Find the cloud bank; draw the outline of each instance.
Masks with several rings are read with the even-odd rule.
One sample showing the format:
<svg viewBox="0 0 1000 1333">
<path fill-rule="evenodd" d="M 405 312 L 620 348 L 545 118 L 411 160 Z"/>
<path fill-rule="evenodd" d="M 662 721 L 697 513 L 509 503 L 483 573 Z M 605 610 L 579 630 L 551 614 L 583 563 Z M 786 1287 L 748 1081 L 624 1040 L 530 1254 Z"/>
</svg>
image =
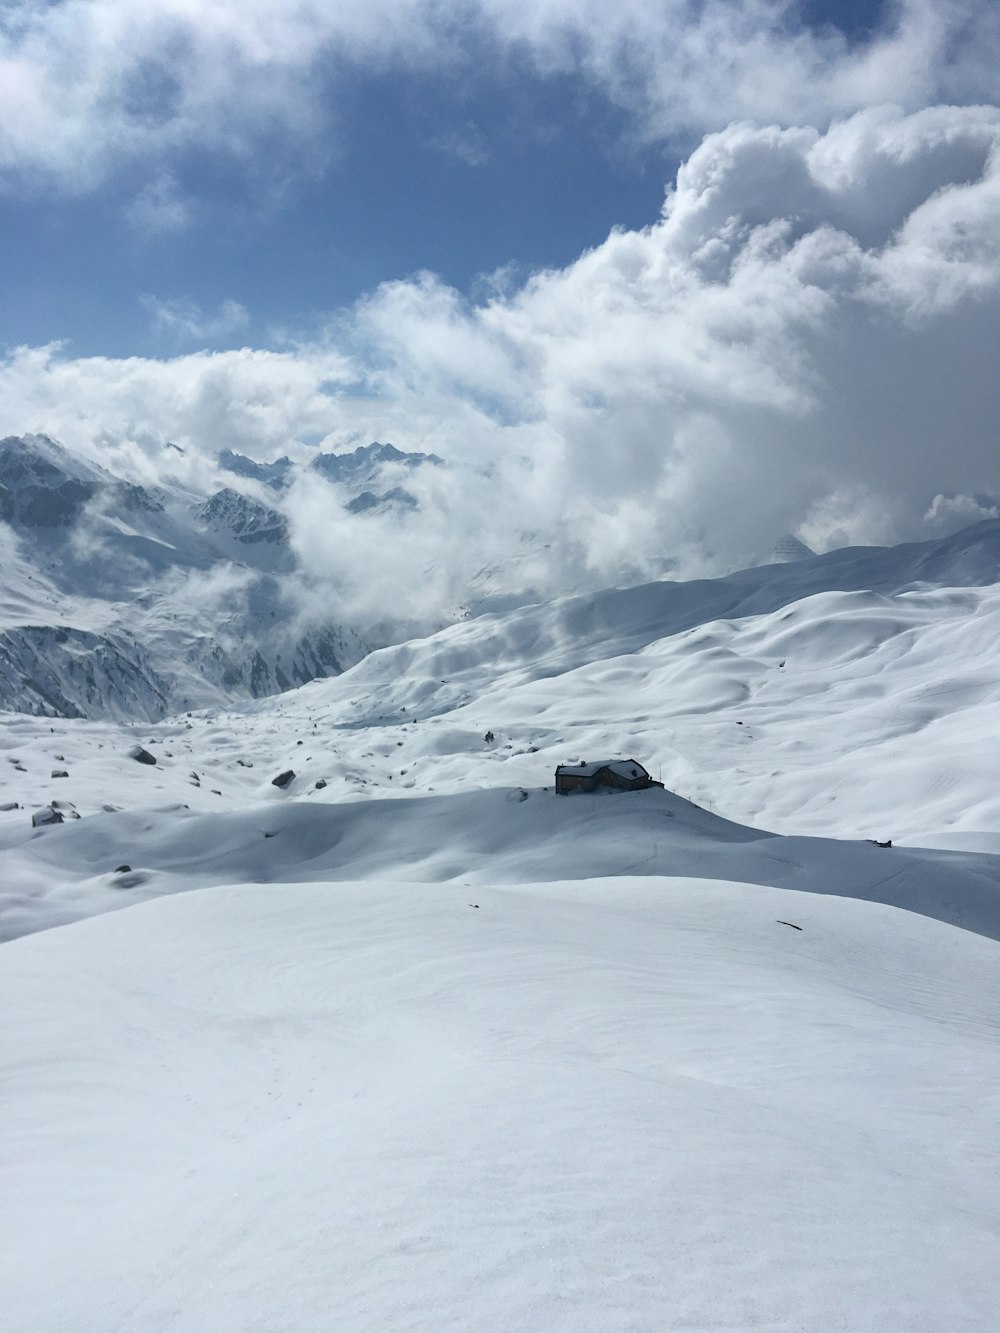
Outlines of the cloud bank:
<svg viewBox="0 0 1000 1333">
<path fill-rule="evenodd" d="M 15 0 L 0 11 L 0 177 L 82 191 L 134 162 L 149 162 L 152 175 L 135 202 L 138 216 L 152 214 L 162 228 L 182 225 L 186 204 L 173 196 L 167 164 L 187 147 L 244 160 L 252 171 L 280 144 L 279 160 L 314 164 L 327 156 L 336 126 L 339 83 L 351 67 L 473 75 L 484 59 L 497 68 L 505 60 L 520 61 L 539 73 L 576 75 L 631 114 L 638 134 L 655 139 L 700 135 L 740 118 L 821 126 L 865 106 L 887 101 L 910 111 L 932 103 L 992 101 L 1000 59 L 1000 10 L 982 0 L 901 0 L 885 7 L 883 22 L 863 40 L 850 41 L 832 27 L 810 28 L 794 0 L 657 0 L 453 0 L 287 0 L 201 0 Z"/>
<path fill-rule="evenodd" d="M 867 110 L 820 129 L 736 124 L 706 137 L 679 170 L 659 219 L 643 230 L 617 232 L 573 263 L 474 304 L 429 274 L 386 284 L 331 320 L 323 335 L 308 344 L 151 360 L 74 359 L 57 347 L 15 350 L 0 366 L 3 429 L 42 429 L 120 469 L 151 478 L 168 466 L 200 484 L 212 476 L 214 452 L 226 446 L 264 459 L 381 439 L 442 455 L 451 465 L 406 479 L 422 503 L 416 515 L 346 515 L 316 486 L 292 493 L 291 518 L 302 565 L 360 616 L 409 607 L 428 617 L 461 604 L 472 587 L 529 586 L 543 592 L 605 584 L 671 567 L 686 575 L 720 571 L 766 557 L 779 534 L 792 530 L 814 547 L 926 537 L 969 514 L 987 513 L 1000 488 L 996 426 L 1000 411 L 1000 109 L 939 106 L 908 115 L 893 107 Z"/>
</svg>

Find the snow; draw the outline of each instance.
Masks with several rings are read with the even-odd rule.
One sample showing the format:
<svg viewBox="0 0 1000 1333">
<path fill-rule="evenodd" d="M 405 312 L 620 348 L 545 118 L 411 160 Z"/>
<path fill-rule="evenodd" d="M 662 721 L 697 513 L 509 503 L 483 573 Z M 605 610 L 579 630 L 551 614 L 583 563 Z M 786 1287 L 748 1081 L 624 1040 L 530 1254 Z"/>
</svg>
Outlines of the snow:
<svg viewBox="0 0 1000 1333">
<path fill-rule="evenodd" d="M 0 735 L 0 986 L 4 1123 L 0 1264 L 5 1326 L 22 1330 L 356 1329 L 969 1331 L 993 1328 L 999 1299 L 1000 795 L 997 788 L 1000 523 L 928 546 L 838 553 L 692 585 L 658 583 L 487 615 L 370 655 L 343 675 L 244 706 L 134 723 L 5 715 Z M 632 754 L 665 789 L 554 796 L 555 768 Z M 64 823 L 31 828 L 58 801 Z M 139 745 L 157 757 L 153 766 L 128 758 Z"/>
<path fill-rule="evenodd" d="M 883 906 L 731 883 L 620 879 L 495 888 L 370 884 L 227 888 L 169 898 L 4 947 L 5 1072 L 19 1090 L 4 1120 L 8 1167 L 3 1246 L 7 1319 L 18 1329 L 95 1328 L 383 1329 L 987 1329 L 994 1315 L 1000 1206 L 993 1188 L 999 1079 L 994 942 Z"/>
</svg>

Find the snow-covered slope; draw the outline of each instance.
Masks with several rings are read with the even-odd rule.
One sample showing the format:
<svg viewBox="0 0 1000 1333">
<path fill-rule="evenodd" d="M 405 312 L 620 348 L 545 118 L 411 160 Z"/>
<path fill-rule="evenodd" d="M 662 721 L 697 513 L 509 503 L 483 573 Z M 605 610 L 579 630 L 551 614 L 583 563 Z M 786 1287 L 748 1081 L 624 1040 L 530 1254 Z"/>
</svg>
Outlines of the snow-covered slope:
<svg viewBox="0 0 1000 1333">
<path fill-rule="evenodd" d="M 705 875 L 878 898 L 993 934 L 994 861 L 975 852 L 1000 849 L 1000 795 L 994 780 L 1000 709 L 994 649 L 1000 635 L 1000 584 L 930 590 L 916 575 L 932 567 L 947 577 L 984 577 L 996 559 L 1000 524 L 987 524 L 929 548 L 847 553 L 799 563 L 797 585 L 784 565 L 702 585 L 654 584 L 465 622 L 431 637 L 373 653 L 347 673 L 233 712 L 196 713 L 138 732 L 103 724 L 9 719 L 1 791 L 0 834 L 9 850 L 8 935 L 157 893 L 253 878 L 541 879 L 558 877 L 573 846 L 587 848 L 588 873 Z M 707 809 L 691 847 L 680 836 L 686 820 L 648 798 L 582 806 L 547 794 L 556 764 L 606 754 L 635 755 L 672 791 Z M 54 800 L 95 819 L 33 834 L 29 818 Z M 883 591 L 792 594 L 817 586 L 825 566 L 831 581 L 870 583 Z M 122 862 L 144 875 L 126 894 L 111 872 Z M 951 858 L 903 853 L 901 842 L 950 850 Z M 140 767 L 126 757 L 139 739 L 158 760 Z M 727 819 L 748 827 L 737 855 Z M 684 628 L 721 605 L 731 616 Z M 157 815 L 106 814 L 106 808 L 162 812 Z M 742 609 L 777 603 L 769 613 L 740 615 Z M 892 849 L 874 849 L 867 839 L 896 843 Z M 848 855 L 836 837 L 861 845 Z M 271 779 L 293 773 L 280 789 Z"/>
<path fill-rule="evenodd" d="M 161 811 L 113 812 L 73 820 L 82 810 L 59 803 L 69 817 L 62 825 L 17 838 L 5 853 L 8 889 L 0 895 L 0 940 L 169 894 L 230 883 L 334 882 L 356 880 L 503 884 L 577 877 L 702 877 L 853 897 L 893 904 L 1000 940 L 1000 853 L 887 848 L 872 843 L 778 836 L 727 821 L 659 789 L 631 794 L 559 797 L 549 789 L 516 788 L 382 801 L 323 802 L 315 788 L 302 800 L 282 798 L 265 777 L 249 809 L 197 814 L 181 805 Z M 133 788 L 155 784 L 137 766 Z M 221 804 L 219 789 L 208 788 L 207 798 Z"/>
<path fill-rule="evenodd" d="M 1000 811 L 995 756 L 1000 746 L 1000 522 L 935 543 L 807 558 L 691 585 L 663 582 L 487 615 L 370 655 L 343 674 L 253 702 L 132 724 L 6 714 L 0 736 L 0 1000 L 8 1022 L 0 1069 L 7 1095 L 0 1255 L 6 1319 L 16 1329 L 381 1329 L 897 1331 L 991 1329 L 1000 1296 L 997 1117 L 1000 1112 Z M 666 789 L 554 795 L 555 764 L 610 755 L 638 757 Z M 51 584 L 37 571 L 23 598 L 45 599 Z"/>
<path fill-rule="evenodd" d="M 554 1331 L 736 1329 L 979 1333 L 993 1326 L 997 1296 L 996 1091 L 1000 1084 L 995 982 L 1000 946 L 971 933 L 877 904 L 714 881 L 626 879 L 491 888 L 438 885 L 249 886 L 182 895 L 3 946 L 5 1185 L 0 1254 L 7 1326 L 28 1333 L 89 1329 L 504 1330 Z"/>
</svg>

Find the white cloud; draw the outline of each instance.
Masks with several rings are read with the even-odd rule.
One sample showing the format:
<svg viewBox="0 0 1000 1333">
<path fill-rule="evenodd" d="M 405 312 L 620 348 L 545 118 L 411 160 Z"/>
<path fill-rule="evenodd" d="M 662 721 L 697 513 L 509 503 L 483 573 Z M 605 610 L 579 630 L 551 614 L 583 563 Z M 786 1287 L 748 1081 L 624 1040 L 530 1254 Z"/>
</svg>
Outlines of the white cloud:
<svg viewBox="0 0 1000 1333">
<path fill-rule="evenodd" d="M 427 0 L 295 0 L 281 5 L 265 0 L 21 0 L 0 12 L 0 170 L 14 177 L 41 175 L 71 189 L 88 189 L 108 173 L 137 158 L 163 161 L 188 144 L 253 160 L 262 143 L 284 134 L 283 162 L 300 153 L 314 163 L 329 152 L 329 131 L 336 104 L 337 72 L 345 61 L 373 68 L 475 69 L 486 48 L 497 63 L 510 51 L 542 72 L 578 75 L 629 112 L 639 133 L 655 138 L 699 134 L 740 118 L 818 124 L 877 103 L 891 102 L 911 111 L 936 100 L 965 103 L 993 98 L 1000 55 L 1000 9 L 981 0 L 904 0 L 887 7 L 886 25 L 865 42 L 851 44 L 835 31 L 804 28 L 794 0 L 733 0 L 693 6 L 686 0 L 500 0 L 442 4 Z"/>
<path fill-rule="evenodd" d="M 1000 518 L 1000 499 L 988 496 L 971 496 L 959 494 L 946 495 L 938 494 L 934 498 L 925 516 L 925 522 L 933 529 L 948 531 L 953 529 L 957 523 L 963 526 L 981 521 Z"/>
<path fill-rule="evenodd" d="M 185 342 L 211 341 L 228 335 L 247 325 L 249 316 L 245 306 L 232 299 L 225 299 L 214 313 L 206 312 L 190 297 L 162 300 L 150 294 L 143 294 L 139 300 L 151 315 L 155 328 Z"/>
<path fill-rule="evenodd" d="M 865 112 L 820 131 L 736 125 L 708 137 L 682 167 L 660 218 L 644 231 L 617 232 L 566 268 L 537 274 L 518 290 L 499 286 L 484 304 L 474 305 L 430 275 L 384 285 L 332 321 L 325 337 L 300 348 L 190 355 L 168 361 L 73 359 L 57 348 L 19 350 L 0 367 L 3 431 L 42 429 L 124 466 L 163 469 L 165 440 L 181 443 L 191 477 L 222 446 L 271 458 L 315 438 L 339 448 L 376 438 L 445 455 L 452 467 L 414 473 L 423 515 L 346 517 L 316 487 L 293 497 L 293 524 L 304 565 L 353 607 L 448 608 L 460 603 L 475 571 L 514 560 L 532 533 L 531 577 L 541 591 L 638 577 L 672 559 L 683 574 L 716 571 L 767 556 L 779 533 L 797 530 L 811 546 L 917 538 L 949 521 L 940 497 L 1000 494 L 995 426 L 1000 415 L 1000 110 L 942 107 L 907 116 L 897 111 Z"/>
</svg>

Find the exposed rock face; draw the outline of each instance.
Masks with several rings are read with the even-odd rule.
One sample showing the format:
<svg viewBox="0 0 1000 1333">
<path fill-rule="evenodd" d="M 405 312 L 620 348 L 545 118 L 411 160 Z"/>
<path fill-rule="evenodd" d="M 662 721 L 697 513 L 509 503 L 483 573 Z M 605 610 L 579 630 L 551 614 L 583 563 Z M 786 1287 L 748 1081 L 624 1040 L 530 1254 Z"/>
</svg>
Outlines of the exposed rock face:
<svg viewBox="0 0 1000 1333">
<path fill-rule="evenodd" d="M 286 770 L 271 780 L 273 785 L 281 789 L 287 788 L 296 776 L 294 770 Z"/>
<path fill-rule="evenodd" d="M 443 460 L 437 455 L 402 451 L 387 443 L 374 442 L 346 454 L 323 453 L 317 455 L 310 464 L 311 468 L 330 480 L 341 483 L 359 485 L 376 480 L 387 465 L 399 466 L 411 469 L 426 465 L 441 465 Z"/>
<path fill-rule="evenodd" d="M 168 690 L 152 668 L 141 647 L 123 635 L 101 635 L 80 629 L 31 625 L 16 627 L 0 632 L 0 700 L 4 708 L 33 715 L 78 718 L 101 716 L 122 720 L 135 719 L 154 720 L 166 715 Z"/>
<path fill-rule="evenodd" d="M 378 493 L 370 490 L 364 490 L 346 505 L 348 512 L 359 513 L 390 507 L 399 509 L 416 510 L 419 504 L 414 496 L 400 487 L 395 487 L 390 490 Z"/>
<path fill-rule="evenodd" d="M 129 757 L 141 764 L 148 765 L 156 765 L 157 762 L 156 757 L 142 747 L 137 745 L 129 751 Z"/>
<path fill-rule="evenodd" d="M 403 451 L 388 443 L 373 442 L 346 453 L 317 453 L 307 466 L 333 482 L 356 487 L 377 480 L 384 468 L 398 466 L 410 469 L 424 465 L 441 465 L 443 460 L 438 455 Z M 226 448 L 216 456 L 220 468 L 234 475 L 261 482 L 274 490 L 280 490 L 292 481 L 298 466 L 285 456 L 271 463 L 261 463 Z"/>
<path fill-rule="evenodd" d="M 263 482 L 271 488 L 277 490 L 286 485 L 290 479 L 294 466 L 289 458 L 283 457 L 270 464 L 259 463 L 245 456 L 227 449 L 220 452 L 217 457 L 220 468 L 234 475 Z"/>
<path fill-rule="evenodd" d="M 225 532 L 241 543 L 250 544 L 264 542 L 280 545 L 287 545 L 288 533 L 287 521 L 279 512 L 230 488 L 217 491 L 195 511 L 205 526 L 217 532 Z"/>
</svg>

